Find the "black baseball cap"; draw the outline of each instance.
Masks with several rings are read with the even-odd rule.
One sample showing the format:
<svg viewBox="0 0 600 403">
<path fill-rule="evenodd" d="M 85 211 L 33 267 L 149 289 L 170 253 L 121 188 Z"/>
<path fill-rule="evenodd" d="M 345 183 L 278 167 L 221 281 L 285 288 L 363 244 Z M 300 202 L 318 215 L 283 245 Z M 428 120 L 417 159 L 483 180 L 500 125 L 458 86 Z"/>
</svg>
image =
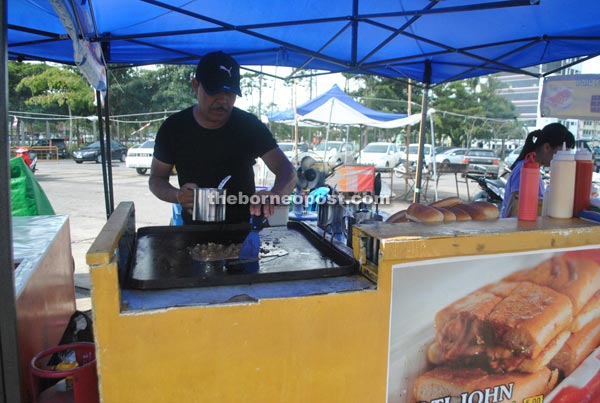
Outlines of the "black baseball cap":
<svg viewBox="0 0 600 403">
<path fill-rule="evenodd" d="M 195 78 L 203 87 L 206 93 L 210 95 L 214 95 L 220 92 L 224 92 L 229 91 L 241 96 L 240 83 L 240 77 L 239 64 L 230 56 L 220 51 L 209 53 L 202 57 L 197 66 Z"/>
</svg>

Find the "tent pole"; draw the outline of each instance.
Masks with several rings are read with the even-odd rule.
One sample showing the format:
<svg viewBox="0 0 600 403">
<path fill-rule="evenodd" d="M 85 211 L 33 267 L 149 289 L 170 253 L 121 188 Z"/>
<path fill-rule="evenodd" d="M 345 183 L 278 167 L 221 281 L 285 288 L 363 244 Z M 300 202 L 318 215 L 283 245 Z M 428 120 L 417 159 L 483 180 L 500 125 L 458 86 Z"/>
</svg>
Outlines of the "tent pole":
<svg viewBox="0 0 600 403">
<path fill-rule="evenodd" d="M 105 145 L 104 130 L 102 122 L 103 121 L 102 106 L 102 96 L 101 91 L 97 90 L 96 91 L 97 110 L 98 118 L 98 131 L 99 129 L 98 139 L 100 142 L 101 157 L 102 165 L 103 182 L 104 190 L 105 206 L 107 218 L 110 217 L 111 210 L 108 185 L 108 181 L 105 162 L 106 160 L 106 154 Z"/>
<path fill-rule="evenodd" d="M 405 183 L 405 189 L 408 189 L 408 175 L 410 168 L 410 162 L 408 157 L 409 149 L 411 141 L 411 125 L 408 125 L 406 129 L 405 145 L 406 149 L 405 150 L 405 169 L 406 175 L 404 175 Z M 409 77 L 408 84 L 408 99 L 407 112 L 407 116 L 411 116 L 412 110 L 412 82 Z"/>
<path fill-rule="evenodd" d="M 436 182 L 435 191 L 435 201 L 439 200 L 438 199 L 438 189 L 437 184 L 438 182 L 436 162 L 435 143 L 434 127 L 433 114 L 430 113 L 429 115 L 431 135 L 432 155 L 432 165 L 433 177 Z"/>
<path fill-rule="evenodd" d="M 293 97 L 294 121 L 294 156 L 293 160 L 297 162 L 299 165 L 298 156 L 298 139 L 299 135 L 298 130 L 298 122 L 297 99 L 297 91 L 296 82 L 294 79 L 293 86 Z"/>
<path fill-rule="evenodd" d="M 335 98 L 330 99 L 332 100 L 331 104 L 329 118 L 326 130 L 325 147 L 325 149 L 323 159 L 323 170 L 324 168 L 326 173 L 329 172 L 327 158 L 328 145 L 330 128 L 332 115 L 334 106 Z"/>
<path fill-rule="evenodd" d="M 2 86 L 2 94 L 0 100 L 0 205 L 6 206 L 0 210 L 0 223 L 2 235 L 0 239 L 0 260 L 2 264 L 2 270 L 0 270 L 0 403 L 21 403 L 21 379 L 19 366 L 19 352 L 14 282 L 13 256 L 12 216 L 10 185 L 10 171 L 9 154 L 10 146 L 8 104 L 7 24 L 7 0 L 0 0 L 0 19 L 1 23 L 0 38 L 2 61 L 0 69 L 0 79 Z"/>
<path fill-rule="evenodd" d="M 346 128 L 346 143 L 349 143 L 349 127 L 351 126 L 347 125 Z"/>
<path fill-rule="evenodd" d="M 422 184 L 422 173 L 424 157 L 424 147 L 426 134 L 425 131 L 426 127 L 428 103 L 431 77 L 431 63 L 428 59 L 425 66 L 425 78 L 424 83 L 425 83 L 422 100 L 422 107 L 419 137 L 419 144 L 415 182 L 415 188 L 413 198 L 413 203 L 419 203 L 421 194 Z"/>
<path fill-rule="evenodd" d="M 114 191 L 113 186 L 112 163 L 111 136 L 110 125 L 110 113 L 108 91 L 108 85 L 107 87 L 105 97 L 104 109 L 105 117 L 106 148 L 106 154 L 107 158 L 105 158 L 104 162 L 107 168 L 108 186 L 108 197 L 110 209 L 107 213 L 107 217 L 111 217 L 110 216 L 114 210 Z"/>
</svg>

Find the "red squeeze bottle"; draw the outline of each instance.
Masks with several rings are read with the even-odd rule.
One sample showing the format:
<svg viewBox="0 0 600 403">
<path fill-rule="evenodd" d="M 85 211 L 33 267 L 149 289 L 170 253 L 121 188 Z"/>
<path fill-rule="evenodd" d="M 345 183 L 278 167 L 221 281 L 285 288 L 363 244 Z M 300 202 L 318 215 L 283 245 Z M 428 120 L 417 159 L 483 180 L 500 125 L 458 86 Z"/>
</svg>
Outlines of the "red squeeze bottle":
<svg viewBox="0 0 600 403">
<path fill-rule="evenodd" d="M 519 191 L 518 218 L 519 220 L 530 221 L 536 221 L 538 213 L 539 193 L 540 169 L 539 164 L 534 161 L 535 152 L 532 152 L 526 155 L 525 160 L 522 166 L 521 171 Z"/>
<path fill-rule="evenodd" d="M 575 183 L 574 204 L 573 215 L 576 216 L 580 212 L 586 209 L 590 206 L 590 198 L 592 181 L 593 169 L 592 153 L 584 149 L 580 149 L 575 153 L 576 167 Z"/>
</svg>

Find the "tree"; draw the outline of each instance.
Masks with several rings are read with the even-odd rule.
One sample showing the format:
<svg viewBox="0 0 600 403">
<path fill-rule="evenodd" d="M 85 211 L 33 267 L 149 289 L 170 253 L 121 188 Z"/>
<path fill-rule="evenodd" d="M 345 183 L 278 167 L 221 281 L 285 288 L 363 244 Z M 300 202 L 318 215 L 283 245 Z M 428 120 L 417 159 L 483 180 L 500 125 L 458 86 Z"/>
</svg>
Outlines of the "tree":
<svg viewBox="0 0 600 403">
<path fill-rule="evenodd" d="M 34 75 L 22 78 L 16 88 L 17 92 L 26 89 L 30 91 L 31 95 L 25 102 L 26 105 L 36 105 L 46 108 L 52 108 L 56 106 L 64 113 L 69 113 L 69 107 L 72 114 L 85 116 L 91 113 L 94 109 L 94 91 L 90 86 L 83 78 L 71 68 L 65 68 L 49 67 L 39 74 Z"/>
<path fill-rule="evenodd" d="M 146 129 L 146 133 L 156 132 L 162 122 L 154 120 L 160 117 L 156 112 L 164 112 L 163 118 L 169 113 L 191 106 L 195 101 L 191 85 L 193 67 L 177 65 L 158 65 L 151 68 L 116 68 L 109 70 L 109 90 L 110 110 L 115 131 L 123 141 L 128 142 L 130 135 L 149 121 L 156 121 Z M 119 118 L 124 115 L 127 118 Z"/>
<path fill-rule="evenodd" d="M 18 90 L 17 87 L 23 78 L 37 75 L 42 73 L 48 67 L 44 64 L 38 63 L 21 63 L 10 61 L 8 63 L 8 82 L 9 108 L 15 111 L 19 111 L 33 108 L 34 107 L 25 103 L 33 95 L 30 89 L 22 85 Z M 42 107 L 37 106 L 32 112 L 42 112 Z"/>
<path fill-rule="evenodd" d="M 8 64 L 11 71 L 11 86 L 15 105 L 21 110 L 73 116 L 88 116 L 94 112 L 94 91 L 74 67 L 57 67 L 40 63 L 17 63 L 13 62 Z M 66 132 L 65 120 L 54 122 L 53 132 Z M 40 126 L 40 120 L 31 124 L 30 132 L 43 131 Z M 78 136 L 82 125 L 81 120 L 76 120 L 74 136 Z"/>
<path fill-rule="evenodd" d="M 443 84 L 433 88 L 430 104 L 437 112 L 434 116 L 434 124 L 436 128 L 436 143 L 446 140 L 453 146 L 469 146 L 472 139 L 492 139 L 497 132 L 496 128 L 500 125 L 506 126 L 506 121 L 516 120 L 516 114 L 514 106 L 507 100 L 499 96 L 495 92 L 499 85 L 497 80 L 491 77 L 475 78 Z"/>
</svg>

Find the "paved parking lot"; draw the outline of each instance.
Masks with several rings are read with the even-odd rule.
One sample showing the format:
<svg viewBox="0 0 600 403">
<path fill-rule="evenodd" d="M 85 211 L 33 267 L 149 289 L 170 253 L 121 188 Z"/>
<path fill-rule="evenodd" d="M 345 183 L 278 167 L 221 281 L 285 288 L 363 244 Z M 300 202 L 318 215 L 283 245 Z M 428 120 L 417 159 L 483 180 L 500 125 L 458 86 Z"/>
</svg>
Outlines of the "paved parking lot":
<svg viewBox="0 0 600 403">
<path fill-rule="evenodd" d="M 101 164 L 91 163 L 77 164 L 69 159 L 52 161 L 39 160 L 35 176 L 49 199 L 56 213 L 69 216 L 72 252 L 75 264 L 75 282 L 78 293 L 78 308 L 84 310 L 89 309 L 89 300 L 87 296 L 89 288 L 89 269 L 85 260 L 86 253 L 107 220 L 104 195 L 104 189 Z M 113 162 L 112 166 L 114 197 L 115 206 L 124 201 L 131 201 L 135 204 L 136 227 L 168 225 L 171 218 L 171 205 L 157 199 L 148 188 L 148 175 L 139 176 L 134 169 L 126 168 L 124 163 Z M 393 190 L 397 197 L 393 199 L 390 204 L 381 205 L 379 209 L 390 214 L 406 207 L 411 199 L 406 200 L 400 196 L 406 192 L 404 179 L 396 177 L 391 181 L 389 175 L 384 175 L 383 180 L 389 184 L 393 182 Z M 438 192 L 438 198 L 456 195 L 456 187 L 453 174 L 440 177 Z M 467 198 L 465 183 L 459 183 L 459 193 L 463 200 Z M 431 184 L 428 193 L 429 201 L 433 197 L 435 185 Z M 477 190 L 475 184 L 470 184 L 471 195 Z M 172 183 L 177 183 L 176 176 L 171 176 Z"/>
</svg>

